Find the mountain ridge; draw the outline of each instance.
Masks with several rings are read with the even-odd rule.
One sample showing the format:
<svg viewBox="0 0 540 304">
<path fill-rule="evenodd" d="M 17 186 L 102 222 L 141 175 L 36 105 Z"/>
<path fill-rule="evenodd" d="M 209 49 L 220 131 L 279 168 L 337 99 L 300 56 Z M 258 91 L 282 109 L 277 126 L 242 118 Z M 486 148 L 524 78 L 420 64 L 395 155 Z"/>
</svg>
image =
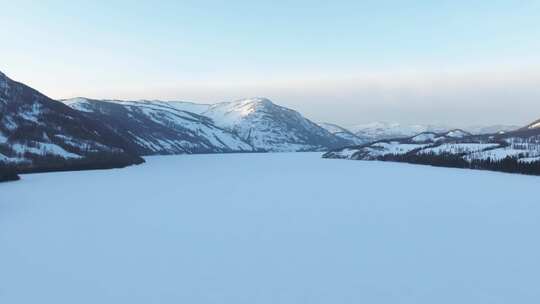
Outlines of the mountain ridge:
<svg viewBox="0 0 540 304">
<path fill-rule="evenodd" d="M 191 112 L 180 110 L 172 104 L 154 101 L 131 101 L 109 100 L 97 100 L 79 97 L 75 99 L 61 100 L 69 106 L 82 112 L 89 117 L 105 123 L 117 133 L 131 142 L 135 151 L 141 155 L 211 153 L 252 152 L 253 148 L 235 135 L 214 125 L 210 118 Z"/>
</svg>

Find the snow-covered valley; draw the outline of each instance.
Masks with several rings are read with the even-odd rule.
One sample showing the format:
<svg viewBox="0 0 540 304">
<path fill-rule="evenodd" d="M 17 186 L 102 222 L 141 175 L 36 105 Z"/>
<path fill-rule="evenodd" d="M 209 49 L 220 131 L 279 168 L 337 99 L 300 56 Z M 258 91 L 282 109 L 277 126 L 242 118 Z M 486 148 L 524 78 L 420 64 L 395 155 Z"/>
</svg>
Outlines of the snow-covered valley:
<svg viewBox="0 0 540 304">
<path fill-rule="evenodd" d="M 351 162 L 321 158 L 321 153 L 273 153 L 269 154 L 221 154 L 148 157 L 143 165 L 103 171 L 67 172 L 23 175 L 20 182 L 0 183 L 0 303 L 108 304 L 113 303 L 374 303 L 537 303 L 539 297 L 540 247 L 535 240 L 540 229 L 540 205 L 537 199 L 539 177 L 383 162 Z"/>
</svg>

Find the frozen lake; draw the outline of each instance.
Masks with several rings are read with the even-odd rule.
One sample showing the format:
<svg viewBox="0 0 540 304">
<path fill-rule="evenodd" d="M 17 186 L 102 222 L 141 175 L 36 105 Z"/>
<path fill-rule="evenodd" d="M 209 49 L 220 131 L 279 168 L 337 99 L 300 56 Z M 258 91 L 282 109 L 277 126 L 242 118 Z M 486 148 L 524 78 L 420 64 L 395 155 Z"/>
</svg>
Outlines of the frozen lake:
<svg viewBox="0 0 540 304">
<path fill-rule="evenodd" d="M 418 166 L 404 164 L 320 159 L 320 153 L 244 154 L 150 157 L 144 165 L 118 170 L 25 175 L 20 182 L 0 184 L 0 304 L 68 304 L 228 303 L 232 304 L 319 303 L 438 303 L 537 303 L 540 299 L 540 178 L 499 173 Z"/>
</svg>

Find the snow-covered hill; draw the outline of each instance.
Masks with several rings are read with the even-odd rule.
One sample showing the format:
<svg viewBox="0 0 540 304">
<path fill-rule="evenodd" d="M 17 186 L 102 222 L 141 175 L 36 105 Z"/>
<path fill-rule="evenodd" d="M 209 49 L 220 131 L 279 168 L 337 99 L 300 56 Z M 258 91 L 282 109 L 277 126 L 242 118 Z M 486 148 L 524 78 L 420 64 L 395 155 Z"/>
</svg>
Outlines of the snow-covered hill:
<svg viewBox="0 0 540 304">
<path fill-rule="evenodd" d="M 444 133 L 424 132 L 410 138 L 382 140 L 360 146 L 343 148 L 328 152 L 322 157 L 329 158 L 337 158 L 359 160 L 379 160 L 398 161 L 441 166 L 484 169 L 540 175 L 540 129 L 517 131 L 492 135 L 472 135 L 461 130 L 454 130 Z"/>
<path fill-rule="evenodd" d="M 75 98 L 62 101 L 69 106 L 82 112 L 90 118 L 107 125 L 118 134 L 132 143 L 134 150 L 141 155 L 199 153 L 251 152 L 253 148 L 241 139 L 237 135 L 215 126 L 209 118 L 179 109 L 186 108 L 193 110 L 200 110 L 204 105 L 180 102 L 143 101 L 95 100 L 84 98 Z"/>
<path fill-rule="evenodd" d="M 332 134 L 318 125 L 305 118 L 298 112 L 275 104 L 266 98 L 251 98 L 232 102 L 219 103 L 210 106 L 208 110 L 201 113 L 213 120 L 216 125 L 235 133 L 258 150 L 269 151 L 320 151 L 348 145 L 348 141 Z"/>
<path fill-rule="evenodd" d="M 318 125 L 325 129 L 329 132 L 336 136 L 341 138 L 347 141 L 352 145 L 357 145 L 365 143 L 369 141 L 369 139 L 367 138 L 362 138 L 356 135 L 350 131 L 336 124 L 321 122 L 319 122 Z"/>
<path fill-rule="evenodd" d="M 53 100 L 26 85 L 13 81 L 0 72 L 0 162 L 15 166 L 20 171 L 38 171 L 74 169 L 115 167 L 144 162 L 129 149 L 126 141 L 101 124 L 88 119 L 79 112 L 74 110 L 59 102 Z"/>
</svg>

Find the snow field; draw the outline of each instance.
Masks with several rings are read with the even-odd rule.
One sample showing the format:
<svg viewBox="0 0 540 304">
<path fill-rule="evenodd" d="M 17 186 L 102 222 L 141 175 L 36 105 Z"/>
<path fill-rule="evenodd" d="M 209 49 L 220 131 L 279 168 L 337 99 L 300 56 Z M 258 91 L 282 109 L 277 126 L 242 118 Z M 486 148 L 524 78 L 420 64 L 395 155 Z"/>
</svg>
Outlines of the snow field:
<svg viewBox="0 0 540 304">
<path fill-rule="evenodd" d="M 147 164 L 115 170 L 23 175 L 20 182 L 0 183 L 0 303 L 108 304 L 113 303 L 413 303 L 537 303 L 539 298 L 540 246 L 536 240 L 540 225 L 539 177 L 490 172 L 440 168 L 394 163 L 321 159 L 319 153 L 276 153 L 265 154 L 189 155 L 147 158 Z"/>
</svg>

